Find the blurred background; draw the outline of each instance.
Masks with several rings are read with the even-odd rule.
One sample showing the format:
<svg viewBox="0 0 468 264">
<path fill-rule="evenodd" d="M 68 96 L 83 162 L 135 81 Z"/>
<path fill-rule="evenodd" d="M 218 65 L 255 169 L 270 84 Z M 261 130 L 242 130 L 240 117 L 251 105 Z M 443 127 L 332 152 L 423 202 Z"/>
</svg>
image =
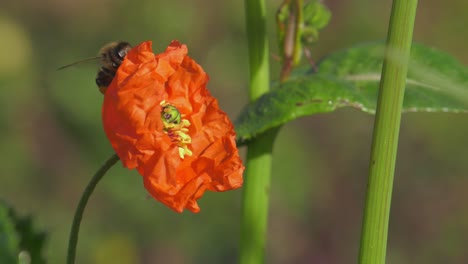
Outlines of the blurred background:
<svg viewBox="0 0 468 264">
<path fill-rule="evenodd" d="M 69 231 L 74 211 L 81 194 L 92 175 L 113 152 L 103 133 L 100 116 L 102 97 L 94 82 L 98 66 L 91 63 L 56 72 L 57 67 L 95 55 L 102 45 L 113 40 L 126 40 L 133 44 L 152 39 L 154 50 L 159 53 L 175 38 L 187 44 L 191 55 L 210 74 L 209 88 L 234 120 L 247 101 L 248 65 L 243 1 L 195 0 L 191 1 L 65 0 L 1 0 L 0 5 L 0 49 L 3 54 L 0 64 L 0 158 L 0 198 L 15 207 L 20 215 L 34 215 L 36 227 L 48 233 L 45 255 L 49 263 L 64 263 Z M 301 119 L 282 127 L 275 148 L 267 255 L 267 263 L 355 263 L 357 258 L 373 121 L 374 117 L 351 109 L 343 109 L 336 112 Z M 99 184 L 86 209 L 78 244 L 77 263 L 116 264 L 143 263 L 237 263 L 241 190 L 224 193 L 207 193 L 200 201 L 202 212 L 177 214 L 149 197 L 138 174 L 117 164 Z M 388 263 L 468 263 L 468 138 L 468 115 L 413 113 L 403 115 L 389 234 Z M 321 40 L 312 50 L 314 58 L 318 59 L 328 53 L 357 43 L 385 38 L 392 1 L 355 0 L 351 1 L 327 0 L 326 4 L 333 13 L 331 24 L 321 32 Z M 468 66 L 467 0 L 436 1 L 426 0 L 419 3 L 414 40 L 447 51 Z M 273 58 L 278 54 L 273 15 L 281 0 L 268 1 L 272 62 L 272 79 L 278 79 L 279 63 Z"/>
</svg>

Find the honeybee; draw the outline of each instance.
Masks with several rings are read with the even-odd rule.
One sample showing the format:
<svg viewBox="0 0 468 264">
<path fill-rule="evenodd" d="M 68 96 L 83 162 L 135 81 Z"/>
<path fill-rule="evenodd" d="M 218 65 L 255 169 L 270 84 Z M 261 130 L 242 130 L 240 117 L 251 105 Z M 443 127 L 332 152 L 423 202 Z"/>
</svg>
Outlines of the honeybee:
<svg viewBox="0 0 468 264">
<path fill-rule="evenodd" d="M 121 64 L 130 49 L 132 48 L 130 44 L 126 42 L 111 42 L 101 48 L 99 53 L 100 61 L 102 66 L 98 72 L 95 80 L 98 87 L 100 91 L 104 94 L 107 88 L 112 81 L 118 68 Z"/>
<path fill-rule="evenodd" d="M 115 76 L 117 70 L 123 61 L 128 52 L 132 47 L 128 42 L 121 41 L 117 42 L 112 42 L 105 45 L 101 48 L 97 57 L 90 58 L 79 61 L 59 68 L 59 70 L 90 60 L 100 60 L 101 67 L 98 72 L 95 80 L 100 92 L 104 94 L 107 88 L 110 84 Z"/>
</svg>

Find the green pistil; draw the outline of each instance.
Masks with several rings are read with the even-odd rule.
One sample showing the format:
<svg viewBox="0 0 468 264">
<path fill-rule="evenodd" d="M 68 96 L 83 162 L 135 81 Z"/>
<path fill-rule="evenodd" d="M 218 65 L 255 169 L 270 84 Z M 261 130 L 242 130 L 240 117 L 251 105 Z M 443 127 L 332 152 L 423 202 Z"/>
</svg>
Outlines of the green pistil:
<svg viewBox="0 0 468 264">
<path fill-rule="evenodd" d="M 188 134 L 190 123 L 187 119 L 182 119 L 182 115 L 176 107 L 164 101 L 162 101 L 160 105 L 162 106 L 161 117 L 164 127 L 164 132 L 170 137 L 171 141 L 177 144 L 180 158 L 182 159 L 186 156 L 192 156 L 192 151 L 188 148 L 188 144 L 191 144 L 191 138 Z"/>
</svg>

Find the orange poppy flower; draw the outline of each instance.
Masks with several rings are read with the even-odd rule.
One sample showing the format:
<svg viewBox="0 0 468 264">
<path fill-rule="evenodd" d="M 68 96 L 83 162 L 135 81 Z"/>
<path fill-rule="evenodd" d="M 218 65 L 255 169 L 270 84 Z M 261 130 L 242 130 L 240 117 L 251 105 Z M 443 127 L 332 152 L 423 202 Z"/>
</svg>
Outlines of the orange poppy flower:
<svg viewBox="0 0 468 264">
<path fill-rule="evenodd" d="M 150 41 L 146 41 L 130 50 L 117 72 L 112 82 L 105 92 L 102 114 L 105 133 L 125 167 L 131 169 L 136 168 L 144 179 L 144 186 L 152 196 L 177 212 L 182 212 L 184 208 L 196 212 L 200 211 L 197 201 L 206 190 L 221 192 L 241 187 L 243 180 L 242 175 L 244 168 L 236 146 L 233 125 L 225 113 L 219 108 L 217 100 L 211 96 L 206 87 L 209 77 L 194 60 L 187 56 L 188 48 L 174 40 L 162 54 L 153 54 Z"/>
</svg>

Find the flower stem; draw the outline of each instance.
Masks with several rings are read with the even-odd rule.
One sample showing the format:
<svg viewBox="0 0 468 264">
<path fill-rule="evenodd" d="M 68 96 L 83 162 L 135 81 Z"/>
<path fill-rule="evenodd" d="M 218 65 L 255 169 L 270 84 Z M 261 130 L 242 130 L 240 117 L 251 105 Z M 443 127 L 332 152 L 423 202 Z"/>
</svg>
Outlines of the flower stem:
<svg viewBox="0 0 468 264">
<path fill-rule="evenodd" d="M 401 115 L 412 37 L 417 5 L 417 0 L 394 0 L 390 20 L 387 42 L 386 52 L 380 85 L 378 101 L 375 119 L 367 192 L 364 212 L 359 259 L 359 264 L 381 264 L 385 263 L 390 208 L 399 132 Z"/>
<path fill-rule="evenodd" d="M 266 7 L 265 0 L 245 0 L 246 17 L 246 21 L 248 41 L 250 75 L 249 97 L 251 102 L 255 101 L 256 99 L 269 90 L 269 51 L 268 40 L 266 32 Z"/>
<path fill-rule="evenodd" d="M 109 158 L 95 174 L 87 186 L 83 193 L 75 212 L 69 239 L 67 258 L 67 264 L 71 264 L 75 263 L 75 259 L 77 243 L 78 239 L 80 225 L 85 208 L 90 197 L 95 188 L 98 183 L 109 169 L 119 160 L 119 157 L 115 154 Z"/>
<path fill-rule="evenodd" d="M 273 129 L 259 136 L 248 144 L 246 163 L 245 179 L 243 192 L 240 249 L 239 258 L 239 263 L 244 264 L 258 264 L 263 262 L 264 256 L 265 241 L 267 226 L 267 221 L 269 201 L 269 191 L 272 160 L 272 149 L 276 134 L 277 129 Z M 250 69 L 250 84 L 249 93 L 250 101 L 253 102 L 269 90 L 269 55 L 268 40 L 266 32 L 266 5 L 264 0 L 245 0 L 246 20 L 248 40 Z"/>
</svg>

